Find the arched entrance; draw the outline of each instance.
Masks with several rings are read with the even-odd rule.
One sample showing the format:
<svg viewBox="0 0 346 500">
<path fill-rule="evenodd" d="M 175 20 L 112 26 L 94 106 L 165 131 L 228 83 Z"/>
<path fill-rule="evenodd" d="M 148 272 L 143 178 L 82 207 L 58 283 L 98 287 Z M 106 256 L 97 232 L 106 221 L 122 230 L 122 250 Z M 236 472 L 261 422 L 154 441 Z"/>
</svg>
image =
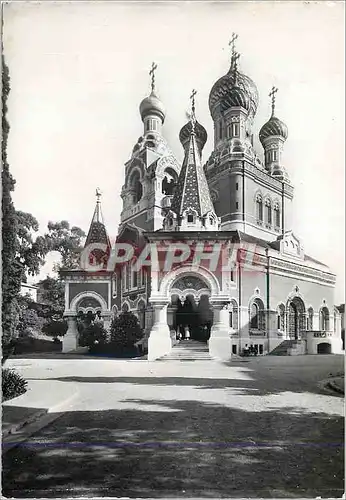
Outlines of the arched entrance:
<svg viewBox="0 0 346 500">
<path fill-rule="evenodd" d="M 329 343 L 324 342 L 319 344 L 318 343 L 317 350 L 317 354 L 331 354 L 331 344 Z"/>
<path fill-rule="evenodd" d="M 213 318 L 213 313 L 209 303 L 210 290 L 207 284 L 199 277 L 192 275 L 186 275 L 177 279 L 172 285 L 171 292 L 171 303 L 168 309 L 173 310 L 173 328 L 177 333 L 181 332 L 184 338 L 185 327 L 188 327 L 190 332 L 190 338 L 198 341 L 205 342 L 209 339 Z"/>
<path fill-rule="evenodd" d="M 303 301 L 300 297 L 296 296 L 288 302 L 287 307 L 288 314 L 287 321 L 287 329 L 288 335 L 290 339 L 298 340 L 301 338 L 302 332 L 306 330 L 305 315 L 305 306 Z"/>
</svg>

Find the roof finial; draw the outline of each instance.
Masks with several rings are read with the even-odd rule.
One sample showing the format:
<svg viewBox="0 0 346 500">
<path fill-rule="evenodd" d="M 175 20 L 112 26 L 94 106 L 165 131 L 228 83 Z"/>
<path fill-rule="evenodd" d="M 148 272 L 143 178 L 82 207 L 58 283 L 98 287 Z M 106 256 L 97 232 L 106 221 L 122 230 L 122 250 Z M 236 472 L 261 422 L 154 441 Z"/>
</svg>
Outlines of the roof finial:
<svg viewBox="0 0 346 500">
<path fill-rule="evenodd" d="M 193 89 L 190 97 L 191 101 L 191 114 L 190 119 L 192 127 L 192 132 L 196 131 L 195 130 L 195 124 L 196 120 L 195 113 L 195 96 L 197 93 L 198 92 L 194 89 Z"/>
<path fill-rule="evenodd" d="M 272 116 L 274 116 L 275 106 L 275 101 L 276 97 L 275 95 L 279 89 L 274 86 L 273 86 L 270 93 L 269 92 L 269 97 L 271 97 L 272 105 Z"/>
<path fill-rule="evenodd" d="M 151 70 L 150 68 L 149 74 L 151 77 L 151 89 L 153 93 L 155 89 L 155 71 L 157 68 L 157 64 L 153 62 L 152 65 Z"/>
<path fill-rule="evenodd" d="M 231 62 L 233 62 L 233 58 L 234 58 L 236 52 L 235 47 L 235 43 L 238 38 L 238 34 L 237 34 L 233 32 L 231 40 L 229 42 L 229 46 L 231 46 Z"/>
<path fill-rule="evenodd" d="M 96 193 L 97 203 L 100 203 L 100 199 L 102 194 L 100 189 L 97 186 L 96 191 Z"/>
</svg>

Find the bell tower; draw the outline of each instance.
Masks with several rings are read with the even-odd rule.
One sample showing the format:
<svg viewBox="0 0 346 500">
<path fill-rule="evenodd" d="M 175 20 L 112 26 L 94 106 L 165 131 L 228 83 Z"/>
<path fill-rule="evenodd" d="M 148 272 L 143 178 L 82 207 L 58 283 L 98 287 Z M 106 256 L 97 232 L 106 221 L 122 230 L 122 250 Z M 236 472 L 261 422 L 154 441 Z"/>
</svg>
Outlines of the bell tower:
<svg viewBox="0 0 346 500">
<path fill-rule="evenodd" d="M 166 116 L 165 108 L 156 91 L 155 78 L 155 73 L 158 64 L 152 63 L 149 73 L 151 80 L 151 93 L 141 101 L 139 109 L 143 125 L 143 133 L 136 142 L 130 158 L 125 165 L 125 180 L 121 194 L 123 205 L 120 228 L 125 224 L 131 224 L 145 231 L 155 231 L 162 228 L 165 211 L 170 205 L 174 187 L 177 181 L 180 170 L 180 165 L 169 147 L 163 135 L 163 127 Z"/>
</svg>

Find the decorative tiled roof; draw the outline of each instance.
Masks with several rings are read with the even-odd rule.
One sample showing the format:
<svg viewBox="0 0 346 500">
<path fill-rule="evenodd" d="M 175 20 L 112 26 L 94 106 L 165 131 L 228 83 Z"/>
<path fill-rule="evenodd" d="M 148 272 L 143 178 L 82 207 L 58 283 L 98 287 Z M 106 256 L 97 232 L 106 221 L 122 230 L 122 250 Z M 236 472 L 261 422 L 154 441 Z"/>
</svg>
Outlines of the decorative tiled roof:
<svg viewBox="0 0 346 500">
<path fill-rule="evenodd" d="M 171 210 L 175 212 L 180 217 L 186 209 L 196 210 L 198 216 L 202 217 L 209 212 L 214 212 L 214 208 L 211 199 L 209 189 L 202 165 L 200 155 L 197 144 L 195 132 L 192 127 L 190 134 L 189 144 L 185 151 L 185 156 L 178 180 L 171 206 Z"/>
<path fill-rule="evenodd" d="M 99 243 L 108 245 L 106 252 L 101 249 L 95 249 L 91 251 L 90 256 L 95 258 L 98 263 L 108 255 L 110 251 L 111 247 L 111 243 L 106 230 L 101 209 L 100 197 L 100 193 L 98 190 L 96 191 L 97 199 L 96 206 L 94 212 L 85 244 L 85 248 L 91 244 Z"/>
</svg>

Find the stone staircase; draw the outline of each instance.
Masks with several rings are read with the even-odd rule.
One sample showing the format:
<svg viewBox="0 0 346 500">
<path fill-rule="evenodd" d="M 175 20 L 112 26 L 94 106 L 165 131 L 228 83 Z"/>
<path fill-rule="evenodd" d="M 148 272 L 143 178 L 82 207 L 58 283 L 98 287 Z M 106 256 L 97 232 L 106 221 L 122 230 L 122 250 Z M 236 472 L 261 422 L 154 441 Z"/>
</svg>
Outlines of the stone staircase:
<svg viewBox="0 0 346 500">
<path fill-rule="evenodd" d="M 285 340 L 269 353 L 269 355 L 284 356 L 302 355 L 305 354 L 305 342 L 301 340 Z"/>
<path fill-rule="evenodd" d="M 208 344 L 193 340 L 182 340 L 177 344 L 173 346 L 170 353 L 162 357 L 159 361 L 201 361 L 199 360 L 207 361 L 211 361 L 211 356 L 210 358 L 209 353 Z"/>
</svg>

